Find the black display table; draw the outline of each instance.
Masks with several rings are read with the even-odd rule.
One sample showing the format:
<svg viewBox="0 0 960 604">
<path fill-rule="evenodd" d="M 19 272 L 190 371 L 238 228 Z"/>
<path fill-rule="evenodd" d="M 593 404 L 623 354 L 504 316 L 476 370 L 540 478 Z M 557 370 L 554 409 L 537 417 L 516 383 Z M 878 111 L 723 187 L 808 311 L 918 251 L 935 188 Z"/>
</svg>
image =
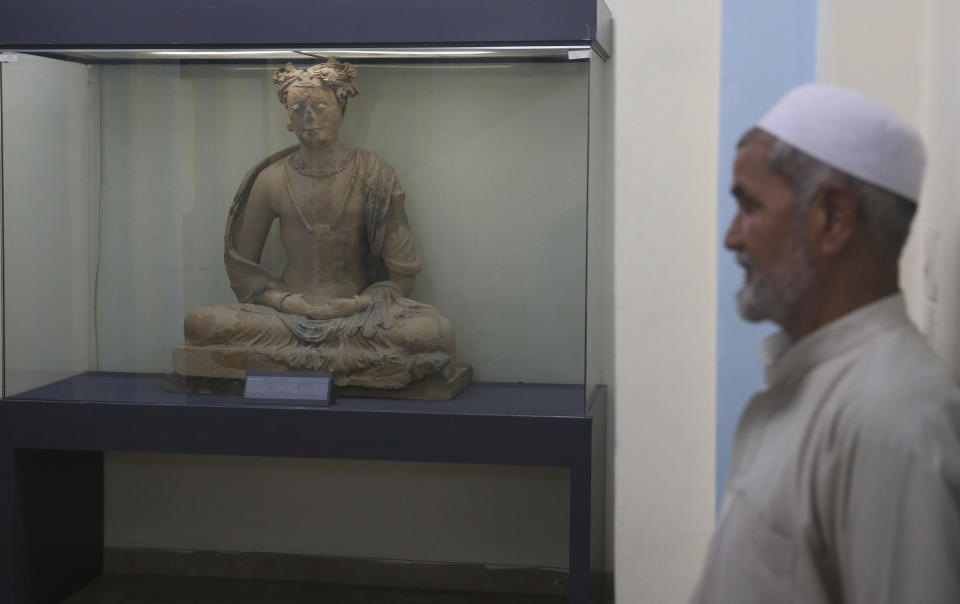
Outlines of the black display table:
<svg viewBox="0 0 960 604">
<path fill-rule="evenodd" d="M 0 603 L 43 604 L 58 602 L 101 574 L 103 563 L 103 452 L 143 452 L 467 463 L 564 467 L 570 470 L 569 602 L 584 604 L 599 596 L 595 580 L 603 569 L 606 388 L 596 386 L 585 406 L 583 386 L 474 383 L 452 401 L 411 401 L 384 399 L 341 399 L 331 408 L 251 403 L 239 396 L 174 394 L 163 390 L 163 376 L 100 372 L 78 375 L 2 401 L 0 408 L 0 547 Z"/>
</svg>

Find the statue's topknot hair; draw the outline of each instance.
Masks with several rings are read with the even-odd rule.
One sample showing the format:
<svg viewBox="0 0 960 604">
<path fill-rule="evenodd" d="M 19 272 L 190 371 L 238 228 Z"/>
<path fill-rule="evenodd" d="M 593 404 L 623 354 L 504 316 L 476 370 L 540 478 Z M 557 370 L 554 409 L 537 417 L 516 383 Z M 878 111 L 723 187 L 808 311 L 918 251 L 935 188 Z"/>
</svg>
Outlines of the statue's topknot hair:
<svg viewBox="0 0 960 604">
<path fill-rule="evenodd" d="M 278 85 L 278 96 L 281 103 L 286 106 L 289 89 L 294 85 L 313 86 L 322 86 L 333 90 L 339 106 L 344 111 L 349 98 L 357 95 L 358 91 L 353 82 L 357 75 L 356 69 L 348 63 L 342 63 L 331 57 L 326 62 L 316 64 L 306 69 L 298 69 L 291 62 L 276 70 L 272 77 L 272 81 Z"/>
</svg>

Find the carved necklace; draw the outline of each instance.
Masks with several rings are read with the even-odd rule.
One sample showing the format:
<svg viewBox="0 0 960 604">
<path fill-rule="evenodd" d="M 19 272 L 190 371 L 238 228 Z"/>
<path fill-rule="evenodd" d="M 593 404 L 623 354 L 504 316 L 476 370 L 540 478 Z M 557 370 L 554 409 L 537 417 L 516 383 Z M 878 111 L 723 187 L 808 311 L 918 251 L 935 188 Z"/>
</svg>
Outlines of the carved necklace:
<svg viewBox="0 0 960 604">
<path fill-rule="evenodd" d="M 338 174 L 345 170 L 347 166 L 351 163 L 356 154 L 356 149 L 354 149 L 342 160 L 336 168 L 332 170 L 316 171 L 311 168 L 305 161 L 300 154 L 299 150 L 289 156 L 287 160 L 290 166 L 298 173 L 304 176 L 317 179 L 324 179 Z"/>
<path fill-rule="evenodd" d="M 326 224 L 312 224 L 306 217 L 299 204 L 290 181 L 287 171 L 283 170 L 283 179 L 290 201 L 297 213 L 304 227 L 314 238 L 319 239 L 329 237 L 340 228 L 344 211 L 352 195 L 359 176 L 359 170 L 354 170 L 349 181 L 347 191 L 339 205 L 333 218 Z M 349 163 L 349 159 L 337 171 L 329 174 L 331 175 L 342 172 Z M 355 150 L 351 153 L 351 157 L 355 154 Z"/>
</svg>

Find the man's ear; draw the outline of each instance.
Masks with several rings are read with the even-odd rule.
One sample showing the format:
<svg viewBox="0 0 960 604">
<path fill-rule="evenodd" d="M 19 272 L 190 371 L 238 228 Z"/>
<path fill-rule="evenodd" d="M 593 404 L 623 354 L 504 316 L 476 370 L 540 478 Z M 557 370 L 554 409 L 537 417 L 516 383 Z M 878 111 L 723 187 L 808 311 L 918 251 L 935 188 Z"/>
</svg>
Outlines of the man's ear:
<svg viewBox="0 0 960 604">
<path fill-rule="evenodd" d="M 828 183 L 821 187 L 810 201 L 807 219 L 808 232 L 811 249 L 815 254 L 824 257 L 834 256 L 844 249 L 853 236 L 859 218 L 857 203 L 850 188 L 842 183 Z"/>
</svg>

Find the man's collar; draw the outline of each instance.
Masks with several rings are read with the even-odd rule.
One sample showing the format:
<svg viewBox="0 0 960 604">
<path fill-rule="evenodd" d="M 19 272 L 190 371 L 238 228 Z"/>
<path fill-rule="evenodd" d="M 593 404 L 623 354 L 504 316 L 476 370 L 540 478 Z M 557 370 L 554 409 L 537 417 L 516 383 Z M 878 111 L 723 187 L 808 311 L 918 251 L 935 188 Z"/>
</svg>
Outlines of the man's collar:
<svg viewBox="0 0 960 604">
<path fill-rule="evenodd" d="M 799 373 L 825 360 L 856 346 L 883 331 L 908 321 L 903 296 L 899 292 L 884 297 L 850 312 L 827 324 L 795 342 L 782 330 L 771 335 L 763 341 L 761 351 L 765 366 L 766 380 L 768 387 L 786 376 Z"/>
</svg>

